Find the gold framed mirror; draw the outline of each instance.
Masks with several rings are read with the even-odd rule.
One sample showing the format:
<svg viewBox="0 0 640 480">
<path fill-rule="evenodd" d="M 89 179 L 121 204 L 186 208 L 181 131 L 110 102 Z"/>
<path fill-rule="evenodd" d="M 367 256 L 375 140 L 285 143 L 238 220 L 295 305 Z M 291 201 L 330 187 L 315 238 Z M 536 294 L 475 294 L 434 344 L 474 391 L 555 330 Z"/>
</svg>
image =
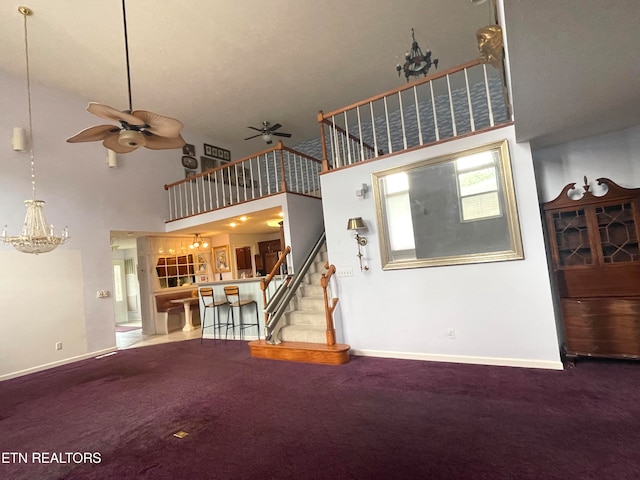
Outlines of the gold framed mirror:
<svg viewBox="0 0 640 480">
<path fill-rule="evenodd" d="M 515 260 L 524 259 L 507 140 L 486 145 L 373 173 L 372 183 L 376 206 L 382 265 L 383 270 Z"/>
</svg>

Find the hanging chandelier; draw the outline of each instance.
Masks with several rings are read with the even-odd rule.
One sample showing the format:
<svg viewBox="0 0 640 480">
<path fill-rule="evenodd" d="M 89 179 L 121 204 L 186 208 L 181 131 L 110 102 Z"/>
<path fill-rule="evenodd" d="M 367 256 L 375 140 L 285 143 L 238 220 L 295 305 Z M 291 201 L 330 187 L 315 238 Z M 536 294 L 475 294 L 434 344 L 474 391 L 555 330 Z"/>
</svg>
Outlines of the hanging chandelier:
<svg viewBox="0 0 640 480">
<path fill-rule="evenodd" d="M 44 213 L 44 201 L 36 199 L 36 189 L 35 166 L 33 147 L 33 137 L 31 103 L 30 76 L 28 50 L 27 17 L 33 13 L 28 7 L 21 6 L 17 8 L 24 17 L 24 35 L 26 66 L 27 94 L 28 98 L 29 130 L 28 136 L 31 167 L 32 199 L 24 201 L 27 211 L 21 234 L 17 236 L 8 236 L 6 224 L 0 237 L 5 244 L 10 244 L 17 250 L 24 253 L 38 254 L 52 251 L 58 246 L 68 241 L 70 237 L 66 226 L 61 236 L 56 236 L 52 225 L 47 225 Z"/>
<path fill-rule="evenodd" d="M 191 249 L 199 249 L 200 247 L 204 248 L 208 248 L 208 243 L 202 239 L 202 238 L 198 232 L 194 236 L 193 240 L 189 247 Z"/>
<path fill-rule="evenodd" d="M 438 59 L 431 60 L 431 52 L 428 48 L 424 54 L 415 39 L 415 33 L 412 27 L 412 49 L 405 54 L 405 63 L 401 66 L 399 63 L 395 66 L 399 77 L 403 70 L 407 83 L 412 76 L 418 76 L 420 75 L 427 76 L 429 70 L 432 65 L 437 69 Z"/>
</svg>

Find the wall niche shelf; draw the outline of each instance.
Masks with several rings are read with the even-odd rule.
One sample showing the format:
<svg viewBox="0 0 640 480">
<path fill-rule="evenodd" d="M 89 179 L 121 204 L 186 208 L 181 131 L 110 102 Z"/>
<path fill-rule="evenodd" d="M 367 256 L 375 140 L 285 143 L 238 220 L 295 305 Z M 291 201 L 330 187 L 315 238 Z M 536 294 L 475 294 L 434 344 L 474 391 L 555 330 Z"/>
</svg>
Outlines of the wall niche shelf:
<svg viewBox="0 0 640 480">
<path fill-rule="evenodd" d="M 564 354 L 571 367 L 577 357 L 582 356 L 634 359 L 640 359 L 640 252 L 638 243 L 640 216 L 640 188 L 629 189 L 621 187 L 607 178 L 598 178 L 595 182 L 608 188 L 605 194 L 597 196 L 592 193 L 586 177 L 584 177 L 583 195 L 579 198 L 573 198 L 569 195 L 576 192 L 575 183 L 567 184 L 557 198 L 543 205 L 551 250 L 553 270 L 560 298 L 564 337 Z"/>
</svg>

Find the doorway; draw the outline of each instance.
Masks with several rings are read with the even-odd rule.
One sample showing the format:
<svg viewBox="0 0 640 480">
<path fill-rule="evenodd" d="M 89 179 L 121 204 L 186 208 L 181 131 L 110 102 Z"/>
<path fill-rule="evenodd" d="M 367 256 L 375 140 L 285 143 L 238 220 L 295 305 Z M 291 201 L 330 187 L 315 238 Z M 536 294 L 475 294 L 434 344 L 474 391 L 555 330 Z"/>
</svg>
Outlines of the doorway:
<svg viewBox="0 0 640 480">
<path fill-rule="evenodd" d="M 140 298 L 140 289 L 137 271 L 137 244 L 129 238 L 123 239 L 112 238 L 112 275 L 113 291 L 112 296 L 116 337 L 116 344 L 120 349 L 135 344 L 143 339 L 142 330 L 142 322 Z"/>
<path fill-rule="evenodd" d="M 126 291 L 125 274 L 125 263 L 124 259 L 112 259 L 113 275 L 113 296 L 114 314 L 116 326 L 128 322 L 127 302 L 124 293 Z"/>
</svg>

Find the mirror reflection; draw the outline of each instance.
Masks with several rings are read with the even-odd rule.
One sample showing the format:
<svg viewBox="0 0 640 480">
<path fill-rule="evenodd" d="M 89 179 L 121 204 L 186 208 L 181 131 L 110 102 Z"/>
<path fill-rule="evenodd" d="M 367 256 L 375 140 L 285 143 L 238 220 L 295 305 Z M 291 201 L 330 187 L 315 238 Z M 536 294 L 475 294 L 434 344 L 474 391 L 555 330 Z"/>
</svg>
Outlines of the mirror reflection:
<svg viewBox="0 0 640 480">
<path fill-rule="evenodd" d="M 405 268 L 519 259 L 523 258 L 507 144 L 507 140 L 450 155 L 374 173 L 373 183 L 378 219 L 383 269 Z"/>
</svg>

